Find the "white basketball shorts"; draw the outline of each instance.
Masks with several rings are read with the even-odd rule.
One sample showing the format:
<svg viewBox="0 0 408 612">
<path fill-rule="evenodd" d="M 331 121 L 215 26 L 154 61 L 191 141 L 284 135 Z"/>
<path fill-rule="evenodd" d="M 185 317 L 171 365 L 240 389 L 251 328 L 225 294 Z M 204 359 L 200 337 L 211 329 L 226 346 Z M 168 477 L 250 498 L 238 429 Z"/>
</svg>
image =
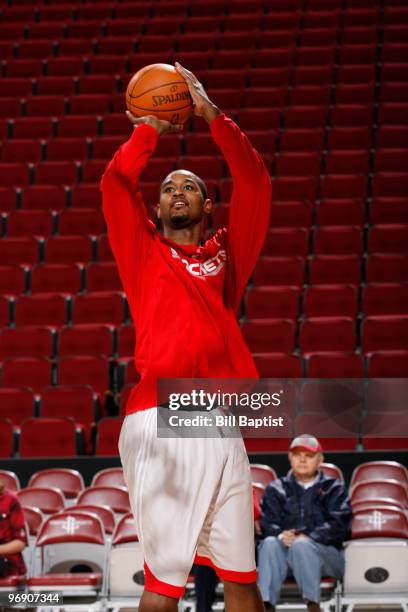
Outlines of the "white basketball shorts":
<svg viewBox="0 0 408 612">
<path fill-rule="evenodd" d="M 256 582 L 256 572 L 254 542 L 254 508 L 249 464 L 242 438 L 223 437 L 223 433 L 219 428 L 217 438 L 157 438 L 157 409 L 153 408 L 130 414 L 125 418 L 120 435 L 119 450 L 139 538 L 144 552 L 145 568 L 145 589 L 177 599 L 183 595 L 186 582 L 193 563 L 208 565 L 214 568 L 221 579 L 242 583 Z"/>
</svg>

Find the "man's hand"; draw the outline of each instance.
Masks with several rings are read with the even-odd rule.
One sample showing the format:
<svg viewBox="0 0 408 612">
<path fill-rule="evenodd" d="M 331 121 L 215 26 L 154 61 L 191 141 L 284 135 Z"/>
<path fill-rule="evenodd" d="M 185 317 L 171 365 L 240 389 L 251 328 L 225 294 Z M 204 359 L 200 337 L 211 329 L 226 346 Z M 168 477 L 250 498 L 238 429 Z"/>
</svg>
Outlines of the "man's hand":
<svg viewBox="0 0 408 612">
<path fill-rule="evenodd" d="M 125 114 L 134 127 L 144 124 L 150 125 L 155 128 L 159 135 L 174 133 L 180 133 L 183 129 L 183 125 L 179 124 L 173 124 L 165 120 L 161 120 L 156 117 L 152 115 L 148 115 L 140 117 L 135 117 L 131 112 L 127 110 Z"/>
<path fill-rule="evenodd" d="M 286 547 L 290 548 L 293 543 L 297 537 L 295 529 L 289 529 L 291 530 L 286 530 L 281 532 L 280 537 L 281 540 Z"/>
<path fill-rule="evenodd" d="M 188 86 L 191 97 L 193 101 L 194 109 L 194 115 L 201 116 L 210 124 L 212 120 L 220 114 L 220 110 L 211 102 L 202 84 L 197 79 L 194 74 L 175 61 L 175 67 L 177 71 L 185 80 Z"/>
<path fill-rule="evenodd" d="M 291 530 L 286 530 L 282 532 L 281 531 L 280 538 L 286 547 L 290 548 L 296 540 L 309 540 L 310 538 L 304 534 L 303 533 L 299 533 L 296 529 L 289 529 Z"/>
</svg>

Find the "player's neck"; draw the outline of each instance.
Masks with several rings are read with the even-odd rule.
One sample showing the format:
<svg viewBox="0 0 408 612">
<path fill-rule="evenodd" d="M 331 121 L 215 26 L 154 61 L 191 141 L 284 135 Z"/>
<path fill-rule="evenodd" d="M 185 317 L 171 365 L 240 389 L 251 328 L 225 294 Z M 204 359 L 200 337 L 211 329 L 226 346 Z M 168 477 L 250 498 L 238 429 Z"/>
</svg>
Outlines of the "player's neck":
<svg viewBox="0 0 408 612">
<path fill-rule="evenodd" d="M 182 245 L 189 245 L 193 244 L 198 246 L 200 244 L 201 230 L 200 225 L 195 225 L 192 227 L 180 229 L 175 229 L 164 226 L 163 229 L 163 233 L 164 237 L 171 240 L 177 244 Z"/>
</svg>

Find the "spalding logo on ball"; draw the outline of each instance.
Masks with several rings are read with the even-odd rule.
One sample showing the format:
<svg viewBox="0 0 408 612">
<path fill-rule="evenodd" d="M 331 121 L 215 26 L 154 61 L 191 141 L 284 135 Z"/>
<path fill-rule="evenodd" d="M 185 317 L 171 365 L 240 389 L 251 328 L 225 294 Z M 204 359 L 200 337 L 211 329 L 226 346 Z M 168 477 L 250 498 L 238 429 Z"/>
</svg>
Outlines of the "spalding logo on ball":
<svg viewBox="0 0 408 612">
<path fill-rule="evenodd" d="M 152 64 L 140 69 L 131 79 L 126 90 L 126 105 L 128 109 L 134 116 L 139 117 L 147 115 L 153 115 L 160 119 L 182 124 L 188 119 L 192 112 L 192 101 L 186 81 L 176 70 L 173 65 L 163 64 Z"/>
</svg>

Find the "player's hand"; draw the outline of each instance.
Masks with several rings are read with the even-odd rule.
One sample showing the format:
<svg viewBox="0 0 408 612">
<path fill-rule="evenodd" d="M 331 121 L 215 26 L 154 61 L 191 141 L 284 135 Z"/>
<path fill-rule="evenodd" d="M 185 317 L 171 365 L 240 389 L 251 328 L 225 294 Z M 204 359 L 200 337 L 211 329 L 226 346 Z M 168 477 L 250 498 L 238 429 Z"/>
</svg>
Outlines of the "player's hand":
<svg viewBox="0 0 408 612">
<path fill-rule="evenodd" d="M 220 110 L 212 102 L 209 98 L 202 84 L 198 80 L 196 76 L 177 62 L 175 62 L 175 67 L 177 71 L 185 80 L 188 86 L 191 97 L 193 101 L 194 109 L 194 115 L 201 116 L 209 123 L 217 116 L 220 114 Z"/>
<path fill-rule="evenodd" d="M 179 124 L 173 124 L 168 121 L 159 119 L 152 115 L 148 115 L 140 117 L 135 117 L 131 112 L 127 110 L 126 115 L 129 120 L 134 127 L 144 124 L 150 125 L 161 135 L 173 133 L 180 133 L 183 129 L 183 125 Z"/>
</svg>

